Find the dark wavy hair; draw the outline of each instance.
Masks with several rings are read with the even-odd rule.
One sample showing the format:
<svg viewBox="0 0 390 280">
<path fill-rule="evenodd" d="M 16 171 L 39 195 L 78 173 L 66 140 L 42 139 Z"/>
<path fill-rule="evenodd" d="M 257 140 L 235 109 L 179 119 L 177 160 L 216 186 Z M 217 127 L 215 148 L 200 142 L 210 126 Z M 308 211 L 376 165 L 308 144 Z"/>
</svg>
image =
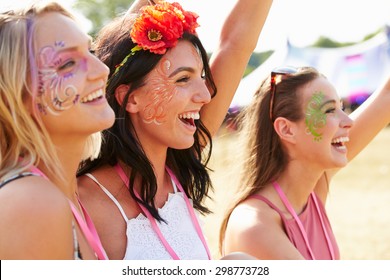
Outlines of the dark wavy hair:
<svg viewBox="0 0 390 280">
<path fill-rule="evenodd" d="M 148 209 L 156 220 L 164 221 L 159 215 L 154 200 L 157 190 L 157 181 L 151 163 L 145 154 L 141 143 L 140 143 L 126 108 L 129 95 L 136 89 L 144 85 L 146 75 L 153 70 L 163 56 L 142 50 L 134 52 L 118 72 L 114 74 L 116 68 L 130 52 L 135 45 L 130 38 L 129 34 L 133 21 L 126 16 L 119 18 L 104 27 L 99 34 L 95 43 L 95 53 L 110 69 L 109 81 L 106 89 L 108 102 L 115 112 L 116 120 L 113 126 L 103 132 L 103 142 L 100 155 L 96 160 L 87 160 L 81 164 L 78 175 L 84 174 L 107 164 L 113 166 L 120 160 L 130 167 L 129 182 L 129 191 L 132 198 L 140 203 Z M 172 170 L 183 187 L 188 197 L 192 199 L 194 208 L 204 214 L 212 212 L 203 204 L 203 200 L 208 196 L 208 191 L 213 188 L 208 172 L 207 164 L 210 158 L 212 149 L 212 137 L 206 128 L 199 119 L 196 123 L 197 129 L 194 135 L 194 145 L 187 149 L 179 150 L 168 147 L 167 166 Z M 197 36 L 189 33 L 184 33 L 181 39 L 188 41 L 198 50 L 203 62 L 207 85 L 212 97 L 216 95 L 216 87 L 209 67 L 207 54 L 202 44 Z M 115 99 L 115 89 L 122 84 L 128 84 L 130 87 L 121 105 Z M 141 178 L 141 190 L 139 194 L 141 199 L 136 198 L 133 187 L 137 177 Z"/>
</svg>

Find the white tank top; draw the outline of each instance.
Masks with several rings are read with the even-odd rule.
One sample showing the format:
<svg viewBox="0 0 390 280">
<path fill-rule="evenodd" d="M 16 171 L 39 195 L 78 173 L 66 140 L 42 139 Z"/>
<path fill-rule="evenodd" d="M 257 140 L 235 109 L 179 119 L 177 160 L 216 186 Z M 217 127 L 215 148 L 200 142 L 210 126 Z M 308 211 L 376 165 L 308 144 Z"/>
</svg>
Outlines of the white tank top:
<svg viewBox="0 0 390 280">
<path fill-rule="evenodd" d="M 181 260 L 208 260 L 208 256 L 203 244 L 199 237 L 193 224 L 182 193 L 177 191 L 177 188 L 172 179 L 172 184 L 174 189 L 174 193 L 169 193 L 168 199 L 162 208 L 158 209 L 159 214 L 166 222 L 157 223 L 163 235 L 172 248 Z M 88 173 L 87 176 L 100 186 L 100 187 L 115 204 L 118 208 L 127 225 L 126 233 L 127 237 L 127 245 L 124 260 L 171 260 L 172 258 L 153 229 L 147 217 L 141 212 L 136 218 L 128 219 L 122 207 L 113 195 L 92 175 Z M 199 219 L 199 213 L 195 210 L 198 221 Z"/>
</svg>

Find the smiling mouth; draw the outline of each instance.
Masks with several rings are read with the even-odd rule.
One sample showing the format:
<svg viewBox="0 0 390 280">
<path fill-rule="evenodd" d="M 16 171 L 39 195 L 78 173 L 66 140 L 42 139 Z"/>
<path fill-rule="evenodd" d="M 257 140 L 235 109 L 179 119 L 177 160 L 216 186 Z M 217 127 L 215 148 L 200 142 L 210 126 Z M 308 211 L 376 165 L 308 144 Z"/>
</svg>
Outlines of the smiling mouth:
<svg viewBox="0 0 390 280">
<path fill-rule="evenodd" d="M 349 137 L 339 137 L 334 139 L 333 139 L 331 143 L 335 148 L 345 150 L 346 148 L 345 143 L 349 141 Z"/>
<path fill-rule="evenodd" d="M 187 113 L 181 114 L 179 115 L 179 119 L 184 123 L 191 126 L 195 126 L 195 120 L 196 120 L 200 119 L 200 115 L 197 111 L 197 113 Z"/>
<path fill-rule="evenodd" d="M 80 100 L 82 104 L 83 103 L 91 102 L 98 99 L 99 99 L 103 97 L 104 93 L 102 89 L 100 89 L 96 91 L 91 93 L 88 95 L 84 97 Z"/>
</svg>

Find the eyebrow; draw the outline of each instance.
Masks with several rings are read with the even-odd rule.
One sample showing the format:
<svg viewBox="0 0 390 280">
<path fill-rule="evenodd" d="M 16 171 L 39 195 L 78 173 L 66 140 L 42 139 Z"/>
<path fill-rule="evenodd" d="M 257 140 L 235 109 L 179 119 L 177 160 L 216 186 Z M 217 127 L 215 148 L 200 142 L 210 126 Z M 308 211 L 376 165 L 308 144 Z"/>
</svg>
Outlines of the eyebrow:
<svg viewBox="0 0 390 280">
<path fill-rule="evenodd" d="M 79 51 L 81 44 L 80 45 L 70 46 L 66 48 L 58 50 L 57 53 L 70 52 L 75 51 Z M 88 47 L 89 50 L 92 46 L 93 41 L 91 36 L 89 35 L 87 35 L 87 40 L 83 43 L 87 43 Z"/>
<path fill-rule="evenodd" d="M 333 99 L 331 100 L 325 101 L 322 105 L 321 103 L 320 109 L 321 109 L 326 105 L 331 103 L 335 104 L 336 102 L 337 101 Z"/>
<path fill-rule="evenodd" d="M 185 71 L 193 73 L 196 71 L 193 68 L 189 67 L 180 67 L 178 68 L 169 75 L 169 79 L 170 78 L 179 73 L 180 72 Z"/>
<path fill-rule="evenodd" d="M 67 52 L 71 52 L 78 51 L 79 48 L 77 47 L 71 47 L 63 49 L 57 51 L 58 55 L 59 54 Z"/>
</svg>

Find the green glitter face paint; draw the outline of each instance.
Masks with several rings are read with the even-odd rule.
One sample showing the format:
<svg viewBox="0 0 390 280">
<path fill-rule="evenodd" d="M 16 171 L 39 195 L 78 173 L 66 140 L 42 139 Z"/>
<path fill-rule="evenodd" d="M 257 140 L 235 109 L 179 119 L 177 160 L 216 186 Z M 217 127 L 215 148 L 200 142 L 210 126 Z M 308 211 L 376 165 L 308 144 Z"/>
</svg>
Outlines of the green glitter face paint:
<svg viewBox="0 0 390 280">
<path fill-rule="evenodd" d="M 321 105 L 324 99 L 324 93 L 320 91 L 321 92 L 315 92 L 312 96 L 310 101 L 307 106 L 305 117 L 306 133 L 314 136 L 314 141 L 320 141 L 322 138 L 322 133 L 317 131 L 322 128 L 326 125 L 326 116 L 325 112 L 321 109 Z"/>
</svg>

